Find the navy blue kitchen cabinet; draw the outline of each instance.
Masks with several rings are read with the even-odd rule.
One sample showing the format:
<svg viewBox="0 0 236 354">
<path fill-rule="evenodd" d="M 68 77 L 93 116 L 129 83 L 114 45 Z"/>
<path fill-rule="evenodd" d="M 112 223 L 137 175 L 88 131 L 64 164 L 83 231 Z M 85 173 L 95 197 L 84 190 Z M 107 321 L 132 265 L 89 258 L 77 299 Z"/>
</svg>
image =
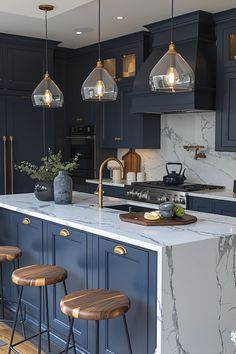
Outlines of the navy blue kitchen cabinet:
<svg viewBox="0 0 236 354">
<path fill-rule="evenodd" d="M 108 148 L 160 148 L 160 120 L 157 115 L 149 114 L 135 114 L 131 113 L 133 82 L 137 71 L 140 67 L 148 54 L 147 45 L 149 37 L 147 33 L 143 32 L 139 32 L 134 34 L 118 38 L 114 40 L 102 43 L 102 55 L 104 67 L 108 70 L 112 77 L 116 80 L 118 88 L 118 96 L 116 101 L 112 102 L 105 102 L 102 104 L 100 124 L 100 146 Z"/>
<path fill-rule="evenodd" d="M 1 224 L 0 233 L 0 245 L 8 246 L 8 245 L 12 246 L 16 246 L 17 242 L 16 239 L 16 235 L 13 234 L 11 226 L 12 224 L 12 219 L 15 214 L 15 213 L 8 211 L 9 210 L 0 209 L 0 226 Z M 8 299 L 11 299 L 15 296 L 12 293 L 11 274 L 13 270 L 13 263 L 11 262 L 4 262 L 2 263 L 3 271 L 3 285 L 4 297 Z"/>
<path fill-rule="evenodd" d="M 195 197 L 188 197 L 187 206 L 188 209 L 191 210 L 209 213 L 211 213 L 235 217 L 236 215 L 236 203 L 231 201 L 220 200 L 207 198 Z"/>
<path fill-rule="evenodd" d="M 39 219 L 26 215 L 18 213 L 13 213 L 11 223 L 11 237 L 14 237 L 14 241 L 17 246 L 22 250 L 22 255 L 19 262 L 21 267 L 22 267 L 34 264 L 40 264 L 44 263 L 45 249 L 46 243 L 44 239 L 43 226 L 43 221 Z M 23 293 L 22 299 L 26 306 L 27 314 L 31 319 L 37 320 L 38 316 L 39 302 L 39 291 L 37 287 L 25 287 Z M 16 287 L 13 286 L 15 299 L 17 299 Z"/>
<path fill-rule="evenodd" d="M 235 131 L 236 127 L 235 112 L 236 107 L 234 98 L 236 94 L 236 25 L 235 27 L 236 14 L 236 10 L 229 10 L 215 15 L 217 38 L 217 71 L 216 114 L 216 151 L 236 151 L 236 135 Z"/>
<path fill-rule="evenodd" d="M 116 247 L 120 245 L 119 243 L 101 238 L 98 239 L 99 255 L 99 288 L 111 288 L 123 292 L 129 296 L 131 303 L 131 308 L 127 314 L 127 320 L 131 338 L 133 354 L 153 354 L 155 350 L 156 316 L 156 288 L 155 284 L 156 274 L 156 257 L 154 253 L 124 244 L 121 245 L 126 249 L 126 254 L 120 255 L 116 253 Z M 128 349 L 123 326 L 122 319 L 118 318 L 106 322 L 101 321 L 100 326 L 100 351 L 103 353 L 109 353 L 124 354 L 128 353 Z"/>
<path fill-rule="evenodd" d="M 43 142 L 43 125 L 45 124 L 45 136 L 46 144 L 45 145 L 46 151 L 48 147 L 54 148 L 54 130 L 53 113 L 33 106 L 32 107 L 31 96 L 33 90 L 43 78 L 45 71 L 45 40 L 4 34 L 0 34 L 0 106 L 1 110 L 0 125 L 0 137 L 1 141 L 0 148 L 0 175 L 1 179 L 0 194 L 27 192 L 32 191 L 33 187 L 33 182 L 18 172 L 14 171 L 14 164 L 26 160 L 38 164 L 44 153 Z M 49 41 L 49 64 L 50 72 L 53 77 L 53 53 L 57 42 Z"/>
<path fill-rule="evenodd" d="M 213 204 L 212 206 L 213 199 L 197 197 L 193 197 L 189 196 L 188 198 L 187 196 L 187 209 L 201 212 L 212 213 L 213 211 Z"/>
<path fill-rule="evenodd" d="M 153 354 L 156 346 L 156 304 L 157 258 L 156 253 L 123 243 L 127 253 L 123 255 L 116 254 L 116 247 L 120 244 L 115 241 L 109 240 L 102 237 L 49 222 L 16 212 L 0 209 L 1 230 L 0 235 L 0 244 L 18 245 L 22 250 L 22 256 L 20 260 L 20 266 L 27 266 L 33 264 L 56 264 L 65 268 L 68 272 L 68 277 L 66 281 L 68 292 L 89 288 L 110 288 L 124 292 L 131 298 L 131 308 L 127 316 L 133 350 L 135 354 Z M 100 325 L 101 353 L 127 354 L 127 346 L 121 318 L 116 318 L 108 323 L 101 321 Z M 55 286 L 49 286 L 50 316 L 50 325 L 54 333 L 56 342 L 63 347 L 68 331 L 68 318 L 61 313 L 59 303 L 64 294 L 62 283 Z M 93 321 L 83 321 L 75 320 L 75 331 L 76 341 L 81 354 L 92 354 L 95 350 L 95 326 Z M 38 289 L 34 287 L 24 287 L 23 300 L 26 305 L 27 313 L 27 320 L 36 327 L 38 318 Z M 3 275 L 8 279 L 5 285 L 5 295 L 17 301 L 16 287 L 9 281 L 12 270 L 7 268 Z"/>
<path fill-rule="evenodd" d="M 118 96 L 116 102 L 104 102 L 102 105 L 101 121 L 100 136 L 100 146 L 108 148 L 160 148 L 160 120 L 155 114 L 134 114 L 130 112 L 132 96 L 131 98 L 132 86 L 126 82 L 124 83 L 118 83 Z"/>
<path fill-rule="evenodd" d="M 85 232 L 79 231 L 56 224 L 48 223 L 47 238 L 48 264 L 55 264 L 64 268 L 68 271 L 68 277 L 66 282 L 67 289 L 69 293 L 71 292 L 88 288 L 88 264 L 87 235 Z M 68 318 L 60 311 L 60 301 L 64 294 L 64 289 L 62 283 L 49 287 L 50 310 L 50 326 L 59 336 L 65 339 L 68 331 Z M 89 345 L 87 335 L 88 329 L 88 325 L 87 321 L 77 320 L 74 327 L 75 329 L 76 342 L 85 350 L 89 350 Z M 69 233 L 65 237 L 65 232 Z"/>
</svg>

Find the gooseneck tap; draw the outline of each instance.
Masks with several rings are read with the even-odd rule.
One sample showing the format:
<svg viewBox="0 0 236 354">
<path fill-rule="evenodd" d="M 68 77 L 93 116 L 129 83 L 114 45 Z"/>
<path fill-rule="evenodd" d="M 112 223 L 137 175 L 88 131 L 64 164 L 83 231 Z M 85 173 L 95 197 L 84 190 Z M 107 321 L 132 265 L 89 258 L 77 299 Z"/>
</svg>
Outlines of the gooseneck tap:
<svg viewBox="0 0 236 354">
<path fill-rule="evenodd" d="M 110 157 L 106 159 L 101 163 L 99 170 L 99 179 L 98 192 L 98 196 L 99 208 L 103 208 L 103 175 L 104 169 L 108 162 L 111 161 L 115 161 L 120 165 L 122 174 L 122 179 L 124 175 L 124 169 L 123 165 L 121 161 L 114 157 Z"/>
</svg>

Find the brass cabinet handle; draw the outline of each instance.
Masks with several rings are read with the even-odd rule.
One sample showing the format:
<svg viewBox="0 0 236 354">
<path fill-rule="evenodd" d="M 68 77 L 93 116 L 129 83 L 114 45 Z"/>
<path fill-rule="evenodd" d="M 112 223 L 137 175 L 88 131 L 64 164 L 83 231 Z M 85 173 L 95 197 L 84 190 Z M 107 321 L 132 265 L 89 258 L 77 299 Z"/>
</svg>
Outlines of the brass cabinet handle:
<svg viewBox="0 0 236 354">
<path fill-rule="evenodd" d="M 26 219 L 25 217 L 22 221 L 22 224 L 27 225 L 31 224 L 31 220 L 30 219 L 26 217 Z"/>
<path fill-rule="evenodd" d="M 121 138 L 119 137 L 115 137 L 114 140 L 117 141 L 121 141 Z"/>
<path fill-rule="evenodd" d="M 125 247 L 121 245 L 117 245 L 114 249 L 114 253 L 120 255 L 126 255 L 128 253 Z"/>
<path fill-rule="evenodd" d="M 67 237 L 70 236 L 70 233 L 68 229 L 61 229 L 59 235 L 63 237 Z"/>
<path fill-rule="evenodd" d="M 118 82 L 122 81 L 122 78 L 114 78 L 115 83 L 116 82 Z"/>
<path fill-rule="evenodd" d="M 5 160 L 7 160 L 6 153 L 6 136 L 4 136 L 2 137 L 3 143 L 3 170 L 4 174 L 3 177 L 4 183 L 3 181 L 4 189 L 4 194 L 8 193 L 7 192 L 7 180 L 6 165 L 7 161 Z"/>
<path fill-rule="evenodd" d="M 13 152 L 13 136 L 11 136 L 9 137 L 10 141 L 10 170 L 11 186 L 11 194 L 15 193 L 14 192 L 14 169 Z"/>
</svg>

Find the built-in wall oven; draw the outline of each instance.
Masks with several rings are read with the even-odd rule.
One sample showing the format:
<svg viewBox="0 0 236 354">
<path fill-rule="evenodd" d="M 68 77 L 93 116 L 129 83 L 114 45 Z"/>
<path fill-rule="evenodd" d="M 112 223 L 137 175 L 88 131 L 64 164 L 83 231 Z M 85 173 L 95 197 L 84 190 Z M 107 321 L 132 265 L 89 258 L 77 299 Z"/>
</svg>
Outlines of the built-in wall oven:
<svg viewBox="0 0 236 354">
<path fill-rule="evenodd" d="M 79 163 L 79 168 L 72 173 L 71 176 L 73 180 L 73 185 L 78 185 L 85 184 L 86 179 L 96 178 L 96 140 L 95 127 L 91 125 L 84 126 L 72 126 L 70 132 L 70 136 L 66 136 L 67 147 L 67 151 L 70 159 L 74 157 L 78 153 L 80 154 Z"/>
</svg>

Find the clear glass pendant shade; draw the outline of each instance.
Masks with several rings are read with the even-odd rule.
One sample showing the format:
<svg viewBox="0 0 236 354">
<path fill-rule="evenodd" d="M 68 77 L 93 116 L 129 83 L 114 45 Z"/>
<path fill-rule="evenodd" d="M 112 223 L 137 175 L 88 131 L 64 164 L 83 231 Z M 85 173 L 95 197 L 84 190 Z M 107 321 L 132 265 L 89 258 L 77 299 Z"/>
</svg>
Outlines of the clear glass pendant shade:
<svg viewBox="0 0 236 354">
<path fill-rule="evenodd" d="M 98 61 L 96 67 L 89 75 L 84 82 L 81 88 L 81 93 L 83 100 L 109 101 L 116 100 L 118 92 L 117 84 L 107 71 L 103 66 L 101 61 Z"/>
<path fill-rule="evenodd" d="M 56 84 L 55 83 L 50 77 L 48 73 L 46 73 L 44 78 L 35 89 L 32 94 L 32 100 L 33 106 L 38 106 L 48 108 L 56 108 L 61 107 L 63 106 L 64 98 L 63 94 Z"/>
<path fill-rule="evenodd" d="M 169 49 L 161 59 L 157 63 L 153 68 L 151 72 L 149 77 L 149 81 L 150 87 L 152 91 L 164 92 L 168 92 L 172 93 L 177 92 L 191 91 L 194 86 L 194 73 L 192 69 L 189 65 L 180 54 L 176 51 L 173 43 L 170 43 Z"/>
</svg>

